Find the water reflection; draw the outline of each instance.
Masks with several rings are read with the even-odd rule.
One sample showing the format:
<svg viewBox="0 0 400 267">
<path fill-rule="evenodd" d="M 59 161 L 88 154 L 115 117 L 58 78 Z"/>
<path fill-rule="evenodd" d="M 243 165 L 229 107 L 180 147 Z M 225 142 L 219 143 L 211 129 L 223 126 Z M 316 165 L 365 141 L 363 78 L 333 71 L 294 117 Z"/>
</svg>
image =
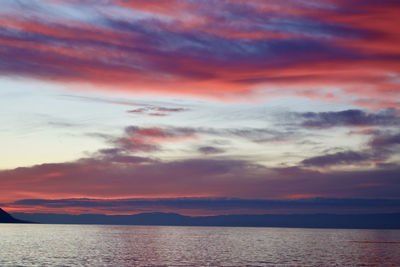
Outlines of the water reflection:
<svg viewBox="0 0 400 267">
<path fill-rule="evenodd" d="M 7 225 L 0 225 L 0 266 L 29 265 L 60 265 L 73 266 L 80 265 L 103 266 L 259 266 L 277 265 L 328 266 L 336 265 L 341 266 L 358 265 L 375 266 L 383 263 L 395 266 L 400 265 L 400 230 L 352 230 L 273 228 L 186 227 L 131 226 L 63 225 Z"/>
</svg>

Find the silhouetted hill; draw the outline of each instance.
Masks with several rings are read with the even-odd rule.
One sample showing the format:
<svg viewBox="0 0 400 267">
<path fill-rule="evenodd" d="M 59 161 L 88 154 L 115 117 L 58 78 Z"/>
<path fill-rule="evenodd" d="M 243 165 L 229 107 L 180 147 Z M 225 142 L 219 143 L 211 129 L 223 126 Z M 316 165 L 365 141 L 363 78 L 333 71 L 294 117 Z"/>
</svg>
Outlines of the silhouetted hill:
<svg viewBox="0 0 400 267">
<path fill-rule="evenodd" d="M 24 221 L 22 220 L 16 219 L 6 212 L 0 208 L 0 223 L 28 223 L 28 221 Z"/>
<path fill-rule="evenodd" d="M 355 214 L 351 215 L 323 214 L 262 215 L 228 215 L 196 217 L 185 216 L 173 213 L 145 213 L 133 215 L 110 215 L 88 214 L 78 215 L 56 214 L 39 214 L 15 213 L 14 216 L 25 220 L 36 221 L 41 223 L 58 224 L 96 224 L 119 225 L 154 225 L 177 226 L 232 226 L 255 227 L 283 227 L 306 228 L 342 228 L 365 229 L 400 229 L 400 213 L 390 214 Z"/>
</svg>

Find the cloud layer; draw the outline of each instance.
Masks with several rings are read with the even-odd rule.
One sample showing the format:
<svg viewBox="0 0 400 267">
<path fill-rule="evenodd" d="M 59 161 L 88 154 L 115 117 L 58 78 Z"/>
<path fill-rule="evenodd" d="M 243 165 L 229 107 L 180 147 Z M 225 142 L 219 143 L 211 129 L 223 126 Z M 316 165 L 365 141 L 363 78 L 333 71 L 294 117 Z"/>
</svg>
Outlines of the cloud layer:
<svg viewBox="0 0 400 267">
<path fill-rule="evenodd" d="M 45 211 L 56 211 L 62 209 L 68 209 L 78 212 L 94 213 L 115 212 L 129 214 L 153 211 L 170 212 L 177 212 L 181 214 L 195 215 L 248 214 L 287 213 L 339 213 L 359 213 L 390 212 L 399 212 L 400 208 L 400 201 L 397 199 L 367 199 L 349 198 L 351 199 L 325 198 L 291 199 L 282 200 L 276 199 L 252 199 L 230 198 L 206 198 L 177 198 L 149 199 L 59 199 L 27 199 L 16 201 L 7 205 L 8 208 L 16 209 L 21 208 L 32 208 L 39 207 Z"/>
<path fill-rule="evenodd" d="M 398 1 L 340 1 L 288 1 L 284 4 L 273 1 L 209 0 L 191 1 L 187 0 L 159 1 L 155 4 L 151 1 L 49 1 L 45 0 L 25 1 L 1 0 L 0 27 L 0 76 L 19 76 L 66 82 L 87 82 L 101 86 L 102 90 L 123 90 L 131 92 L 157 92 L 221 97 L 229 95 L 243 96 L 261 92 L 265 95 L 289 94 L 332 101 L 343 101 L 343 94 L 351 96 L 355 104 L 371 107 L 399 107 L 399 70 L 400 44 L 396 25 L 400 23 L 398 16 L 399 5 Z M 341 94 L 334 93 L 339 89 Z"/>
<path fill-rule="evenodd" d="M 148 158 L 133 156 L 124 156 L 117 154 L 113 151 L 103 151 L 102 156 L 81 159 L 75 162 L 54 164 L 44 164 L 31 167 L 17 168 L 12 170 L 0 171 L 0 178 L 2 182 L 1 192 L 1 199 L 3 203 L 12 200 L 31 198 L 74 198 L 82 196 L 94 198 L 120 198 L 155 197 L 159 198 L 178 197 L 213 197 L 256 198 L 267 199 L 276 198 L 280 199 L 312 197 L 328 197 L 347 198 L 351 197 L 372 198 L 399 198 L 400 186 L 398 178 L 400 171 L 398 166 L 382 169 L 346 171 L 332 171 L 327 173 L 299 167 L 281 168 L 268 168 L 264 166 L 241 160 L 201 159 L 191 159 L 166 162 Z"/>
<path fill-rule="evenodd" d="M 165 210 L 181 209 L 188 213 L 206 214 L 211 212 L 263 212 L 299 209 L 314 212 L 328 208 L 333 212 L 363 209 L 368 205 L 387 211 L 398 211 L 400 164 L 400 69 L 399 0 L 312 0 L 308 1 L 236 0 L 146 0 L 69 1 L 65 0 L 0 0 L 0 87 L 8 87 L 0 97 L 0 104 L 8 110 L 0 118 L 4 129 L 0 134 L 7 156 L 12 154 L 11 163 L 24 162 L 0 171 L 0 202 L 13 210 L 83 212 L 126 213 L 144 210 Z M 25 153 L 38 158 L 47 153 L 47 160 L 30 162 Z M 72 157 L 50 161 L 58 153 Z"/>
<path fill-rule="evenodd" d="M 347 110 L 336 112 L 310 112 L 295 114 L 296 117 L 303 120 L 302 126 L 308 127 L 325 128 L 337 127 L 341 126 L 354 127 L 377 126 L 393 126 L 400 125 L 400 118 L 397 109 L 389 109 L 383 110 L 379 112 L 373 113 L 368 113 L 362 110 L 357 110 L 353 109 L 351 110 Z"/>
</svg>

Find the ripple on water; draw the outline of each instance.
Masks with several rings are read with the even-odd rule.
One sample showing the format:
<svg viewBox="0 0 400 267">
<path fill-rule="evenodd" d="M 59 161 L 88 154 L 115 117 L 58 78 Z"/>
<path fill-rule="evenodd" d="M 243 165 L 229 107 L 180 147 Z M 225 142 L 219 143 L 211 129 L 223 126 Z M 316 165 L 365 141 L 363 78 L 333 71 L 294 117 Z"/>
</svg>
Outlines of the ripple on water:
<svg viewBox="0 0 400 267">
<path fill-rule="evenodd" d="M 396 266 L 400 266 L 400 230 L 357 230 L 323 229 L 265 228 L 196 227 L 129 226 L 71 225 L 24 225 L 2 224 L 0 228 L 0 266 L 32 266 L 36 265 L 45 266 L 198 266 L 269 266 L 278 265 L 301 266 L 347 266 L 355 265 L 374 266 L 382 264 Z"/>
</svg>

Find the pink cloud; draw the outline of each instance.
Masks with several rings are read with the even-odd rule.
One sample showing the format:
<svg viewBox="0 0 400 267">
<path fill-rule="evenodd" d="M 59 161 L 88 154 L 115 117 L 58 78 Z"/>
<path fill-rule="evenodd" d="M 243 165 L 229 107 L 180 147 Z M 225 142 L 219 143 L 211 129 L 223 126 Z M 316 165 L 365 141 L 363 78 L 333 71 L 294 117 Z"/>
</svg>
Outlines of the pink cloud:
<svg viewBox="0 0 400 267">
<path fill-rule="evenodd" d="M 159 127 L 142 128 L 134 126 L 130 126 L 125 129 L 125 136 L 117 139 L 113 142 L 118 145 L 130 151 L 139 151 L 150 152 L 159 149 L 159 145 L 166 143 L 176 142 L 180 142 L 195 138 L 197 138 L 195 134 L 194 130 L 186 128 L 157 128 Z"/>
<path fill-rule="evenodd" d="M 399 168 L 386 169 L 345 171 L 330 171 L 323 173 L 309 169 L 295 168 L 267 168 L 263 166 L 240 160 L 191 159 L 167 162 L 144 158 L 129 156 L 122 157 L 114 153 L 103 153 L 101 157 L 87 158 L 68 163 L 46 164 L 0 171 L 0 177 L 2 184 L 0 191 L 0 202 L 7 203 L 21 199 L 42 198 L 46 199 L 73 198 L 98 198 L 102 199 L 125 198 L 163 198 L 186 197 L 228 197 L 272 199 L 311 196 L 332 197 L 394 198 L 399 197 L 398 178 Z M 368 184 L 375 186 L 362 186 Z M 149 135 L 159 135 L 153 133 Z"/>
<path fill-rule="evenodd" d="M 318 6 L 295 1 L 283 5 L 272 1 L 221 1 L 213 8 L 200 2 L 170 0 L 163 1 L 109 1 L 108 6 L 124 6 L 132 10 L 150 13 L 151 18 L 138 21 L 119 20 L 105 15 L 99 18 L 100 23 L 57 20 L 41 21 L 28 14 L 19 20 L 11 13 L 2 15 L 0 37 L 0 42 L 4 49 L 0 52 L 0 62 L 4 62 L 0 75 L 11 76 L 25 76 L 61 82 L 92 83 L 100 90 L 119 90 L 132 93 L 153 93 L 212 97 L 224 100 L 253 96 L 255 87 L 268 95 L 293 95 L 325 101 L 342 102 L 352 96 L 352 104 L 375 107 L 399 107 L 399 84 L 400 66 L 398 62 L 400 42 L 397 31 L 399 5 L 388 0 L 379 3 L 355 1 L 324 1 Z M 321 88 L 327 91 L 321 94 Z M 326 8 L 324 4 L 334 7 Z"/>
</svg>

